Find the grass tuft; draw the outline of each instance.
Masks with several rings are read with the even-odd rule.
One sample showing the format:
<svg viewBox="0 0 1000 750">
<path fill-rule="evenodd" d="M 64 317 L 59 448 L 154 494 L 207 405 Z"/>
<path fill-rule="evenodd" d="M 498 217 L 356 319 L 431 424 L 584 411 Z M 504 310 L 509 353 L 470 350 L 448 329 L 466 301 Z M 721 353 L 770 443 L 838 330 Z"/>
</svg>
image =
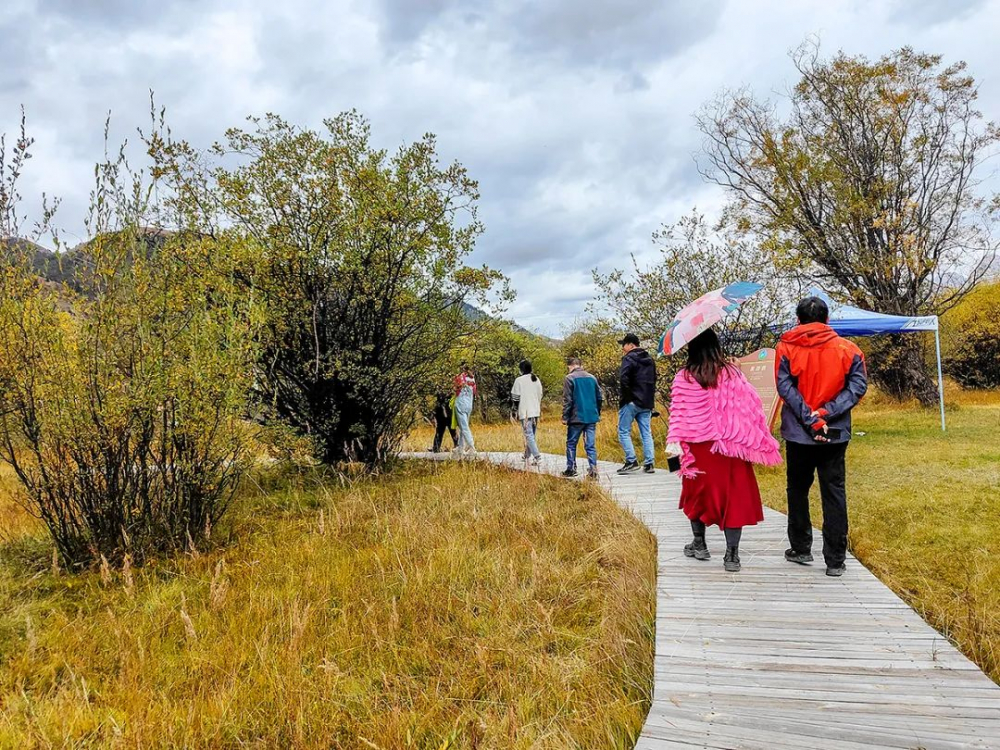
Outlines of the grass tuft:
<svg viewBox="0 0 1000 750">
<path fill-rule="evenodd" d="M 21 554 L 18 546 L 43 547 L 30 520 L 18 516 L 0 553 L 0 747 L 240 747 L 435 748 L 630 747 L 644 720 L 652 683 L 656 543 L 643 526 L 592 487 L 485 466 L 403 464 L 384 477 L 355 480 L 314 472 L 263 477 L 234 524 L 213 534 L 218 548 L 117 572 L 105 566 L 74 577 L 52 569 L 44 554 Z"/>
</svg>

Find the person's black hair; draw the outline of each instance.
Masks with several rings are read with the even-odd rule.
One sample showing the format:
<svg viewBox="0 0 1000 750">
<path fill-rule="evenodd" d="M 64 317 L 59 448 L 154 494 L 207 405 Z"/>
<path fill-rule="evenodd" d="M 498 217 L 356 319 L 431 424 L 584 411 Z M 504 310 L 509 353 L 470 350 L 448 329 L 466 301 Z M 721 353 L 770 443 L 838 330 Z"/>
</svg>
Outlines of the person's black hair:
<svg viewBox="0 0 1000 750">
<path fill-rule="evenodd" d="M 536 375 L 532 371 L 532 365 L 530 361 L 524 358 L 519 364 L 519 369 L 522 375 L 531 374 L 532 382 L 536 382 L 538 379 Z"/>
<path fill-rule="evenodd" d="M 821 298 L 815 296 L 811 296 L 801 300 L 796 307 L 796 316 L 801 324 L 818 323 L 827 323 L 829 318 L 829 309 L 827 303 Z"/>
<path fill-rule="evenodd" d="M 566 361 L 567 366 L 582 366 L 582 362 L 579 358 L 575 357 L 569 357 Z"/>
<path fill-rule="evenodd" d="M 725 368 L 731 366 L 723 351 L 721 343 L 714 330 L 708 329 L 689 342 L 687 346 L 688 359 L 685 369 L 689 375 L 704 388 L 712 388 L 717 386 L 719 375 Z"/>
</svg>

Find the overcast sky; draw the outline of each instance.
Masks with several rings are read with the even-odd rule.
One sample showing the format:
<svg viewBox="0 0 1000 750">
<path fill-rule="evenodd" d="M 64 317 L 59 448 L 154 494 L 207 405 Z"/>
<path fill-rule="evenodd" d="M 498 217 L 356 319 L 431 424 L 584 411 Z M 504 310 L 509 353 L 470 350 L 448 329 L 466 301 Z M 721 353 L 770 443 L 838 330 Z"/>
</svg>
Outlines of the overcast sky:
<svg viewBox="0 0 1000 750">
<path fill-rule="evenodd" d="M 879 54 L 904 45 L 966 61 L 980 84 L 981 109 L 988 118 L 1000 120 L 1000 77 L 995 50 L 1000 33 L 1000 0 L 784 0 L 773 2 L 750 0 L 357 0 L 1 0 L 0 5 L 0 131 L 14 133 L 22 104 L 37 145 L 23 192 L 29 197 L 43 191 L 63 197 L 59 224 L 79 236 L 94 161 L 101 156 L 103 121 L 111 110 L 114 138 L 129 135 L 148 118 L 149 89 L 153 89 L 175 132 L 205 147 L 248 115 L 273 111 L 298 124 L 316 127 L 326 117 L 354 107 L 371 119 L 376 145 L 393 148 L 428 131 L 438 134 L 441 156 L 463 162 L 481 185 L 481 217 L 487 226 L 474 258 L 507 272 L 519 294 L 510 316 L 529 328 L 556 336 L 582 312 L 594 293 L 589 270 L 627 265 L 630 251 L 649 258 L 651 231 L 695 207 L 715 215 L 724 200 L 719 188 L 703 183 L 692 160 L 701 143 L 692 114 L 721 88 L 748 85 L 761 95 L 785 89 L 796 80 L 787 53 L 810 35 L 820 35 L 824 52 Z"/>
</svg>

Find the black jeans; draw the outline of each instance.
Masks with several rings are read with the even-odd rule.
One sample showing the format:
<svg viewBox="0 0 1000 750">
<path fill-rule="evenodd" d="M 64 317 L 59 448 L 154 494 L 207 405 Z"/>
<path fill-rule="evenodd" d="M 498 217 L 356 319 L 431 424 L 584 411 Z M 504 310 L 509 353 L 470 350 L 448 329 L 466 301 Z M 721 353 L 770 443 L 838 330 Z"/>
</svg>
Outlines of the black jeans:
<svg viewBox="0 0 1000 750">
<path fill-rule="evenodd" d="M 447 421 L 439 420 L 436 423 L 436 428 L 432 451 L 437 452 L 441 451 L 442 442 L 445 430 L 447 429 L 451 436 L 453 442 L 453 446 L 457 447 L 458 441 L 457 431 L 450 426 L 450 415 Z"/>
<path fill-rule="evenodd" d="M 838 566 L 844 563 L 847 550 L 848 522 L 845 479 L 846 475 L 845 459 L 847 443 L 819 443 L 808 445 L 788 441 L 786 446 L 787 495 L 788 509 L 788 537 L 792 549 L 799 553 L 811 552 L 813 533 L 810 516 L 809 501 L 809 492 L 814 480 L 814 475 L 818 474 L 823 515 L 823 553 L 827 566 Z"/>
</svg>

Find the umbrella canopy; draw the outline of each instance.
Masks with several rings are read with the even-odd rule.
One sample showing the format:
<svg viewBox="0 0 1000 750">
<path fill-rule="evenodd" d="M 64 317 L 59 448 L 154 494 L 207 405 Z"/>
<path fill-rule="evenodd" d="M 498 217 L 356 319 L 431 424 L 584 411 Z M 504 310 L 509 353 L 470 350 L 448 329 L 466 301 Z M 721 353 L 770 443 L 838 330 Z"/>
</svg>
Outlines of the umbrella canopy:
<svg viewBox="0 0 1000 750">
<path fill-rule="evenodd" d="M 762 285 L 752 282 L 743 281 L 733 283 L 721 288 L 707 293 L 679 311 L 662 336 L 657 351 L 664 356 L 675 353 L 697 336 L 736 310 L 747 300 L 762 289 Z"/>
</svg>

